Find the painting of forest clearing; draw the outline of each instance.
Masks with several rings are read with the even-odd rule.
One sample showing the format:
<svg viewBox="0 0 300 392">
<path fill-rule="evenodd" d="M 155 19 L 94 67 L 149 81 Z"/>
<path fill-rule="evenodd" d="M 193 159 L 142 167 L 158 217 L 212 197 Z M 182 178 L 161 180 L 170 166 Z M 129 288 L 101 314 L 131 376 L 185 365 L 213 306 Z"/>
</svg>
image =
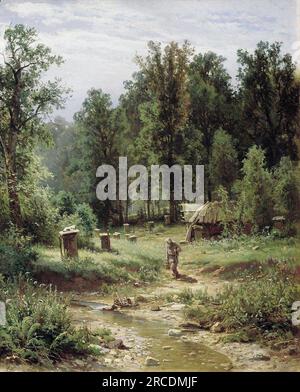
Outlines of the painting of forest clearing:
<svg viewBox="0 0 300 392">
<path fill-rule="evenodd" d="M 47 372 L 185 371 L 204 372 L 265 371 L 271 372 L 300 371 L 300 80 L 296 22 L 300 7 L 296 0 L 282 13 L 278 0 L 272 3 L 270 19 L 262 17 L 267 1 L 257 2 L 257 10 L 249 9 L 247 0 L 240 3 L 238 13 L 231 0 L 225 5 L 205 1 L 175 1 L 172 12 L 163 1 L 158 7 L 162 15 L 169 15 L 167 25 L 150 3 L 142 6 L 133 1 L 90 2 L 86 9 L 81 1 L 59 3 L 48 1 L 0 1 L 0 370 L 4 372 Z M 120 22 L 125 31 L 119 36 L 109 27 Z M 272 29 L 283 17 L 287 23 L 275 35 Z M 131 37 L 126 20 L 132 20 L 137 36 Z M 176 16 L 181 15 L 186 31 L 175 24 Z M 145 31 L 136 20 L 136 14 L 145 22 Z M 151 28 L 154 19 L 158 29 L 155 35 Z M 128 16 L 122 21 L 122 11 Z"/>
</svg>

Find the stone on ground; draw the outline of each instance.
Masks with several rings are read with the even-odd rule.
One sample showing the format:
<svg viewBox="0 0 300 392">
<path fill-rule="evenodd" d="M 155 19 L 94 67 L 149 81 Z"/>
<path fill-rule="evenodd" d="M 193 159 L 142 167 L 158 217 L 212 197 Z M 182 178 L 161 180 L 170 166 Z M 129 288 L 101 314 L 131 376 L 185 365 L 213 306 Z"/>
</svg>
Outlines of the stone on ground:
<svg viewBox="0 0 300 392">
<path fill-rule="evenodd" d="M 168 334 L 170 336 L 175 337 L 179 337 L 183 335 L 182 331 L 178 329 L 169 329 Z"/>
<path fill-rule="evenodd" d="M 159 366 L 160 362 L 160 361 L 152 357 L 148 357 L 150 356 L 146 357 L 145 364 L 145 366 Z"/>
<path fill-rule="evenodd" d="M 220 322 L 216 322 L 215 325 L 214 323 L 210 329 L 211 332 L 216 333 L 220 333 L 224 331 L 224 327 L 223 326 Z"/>
</svg>

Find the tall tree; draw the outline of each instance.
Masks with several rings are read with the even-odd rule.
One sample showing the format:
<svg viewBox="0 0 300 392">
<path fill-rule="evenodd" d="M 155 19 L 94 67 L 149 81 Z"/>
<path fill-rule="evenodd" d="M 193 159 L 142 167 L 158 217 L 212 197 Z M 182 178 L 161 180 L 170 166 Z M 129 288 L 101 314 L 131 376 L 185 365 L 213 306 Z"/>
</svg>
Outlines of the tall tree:
<svg viewBox="0 0 300 392">
<path fill-rule="evenodd" d="M 81 128 L 81 140 L 80 157 L 82 164 L 85 168 L 90 179 L 90 187 L 89 192 L 91 196 L 91 202 L 99 220 L 103 219 L 106 227 L 109 221 L 110 215 L 114 210 L 113 203 L 107 199 L 104 203 L 96 199 L 96 184 L 98 180 L 95 178 L 97 167 L 103 164 L 108 164 L 116 166 L 119 153 L 119 146 L 122 145 L 119 138 L 122 126 L 122 112 L 119 108 L 113 109 L 110 95 L 105 93 L 100 89 L 90 89 L 88 94 L 82 105 L 82 109 L 74 115 L 74 119 Z"/>
<path fill-rule="evenodd" d="M 5 175 L 8 193 L 11 221 L 18 227 L 22 227 L 22 217 L 19 196 L 19 183 L 22 172 L 30 160 L 30 154 L 38 139 L 45 139 L 47 131 L 43 124 L 43 117 L 55 108 L 62 107 L 64 101 L 62 97 L 67 90 L 61 87 L 59 80 L 51 81 L 43 81 L 43 74 L 53 65 L 61 65 L 62 57 L 53 55 L 49 48 L 37 42 L 37 33 L 35 29 L 20 25 L 16 26 L 7 28 L 4 34 L 6 45 L 3 55 L 3 62 L 0 66 L 0 114 L 1 118 L 0 125 L 0 143 L 5 165 Z"/>
<path fill-rule="evenodd" d="M 136 164 L 141 164 L 148 165 L 148 160 L 146 155 L 144 154 L 146 145 L 148 149 L 149 147 L 147 143 L 139 143 L 139 140 L 144 137 L 141 134 L 143 123 L 140 112 L 141 112 L 141 106 L 150 100 L 150 95 L 148 91 L 146 79 L 145 75 L 141 71 L 133 73 L 132 80 L 124 81 L 124 92 L 120 97 L 119 102 L 120 106 L 124 112 L 125 120 L 123 138 L 124 143 L 120 147 L 120 154 L 127 156 L 129 166 Z M 128 220 L 128 213 L 130 202 L 129 198 L 128 200 L 122 204 L 125 204 L 125 219 Z M 149 199 L 146 203 L 148 208 L 148 218 L 150 218 L 149 214 L 151 201 Z"/>
<path fill-rule="evenodd" d="M 300 195 L 298 186 L 297 181 L 297 167 L 293 163 L 288 157 L 282 157 L 279 164 L 274 171 L 274 186 L 273 191 L 275 206 L 276 213 L 281 214 L 287 217 L 289 222 L 296 221 L 299 217 Z"/>
<path fill-rule="evenodd" d="M 202 161 L 206 166 L 206 182 L 207 196 L 210 201 L 211 197 L 212 185 L 208 167 L 211 159 L 212 147 L 215 132 L 220 128 L 224 129 L 228 132 L 232 132 L 234 128 L 235 116 L 235 111 L 234 107 L 235 101 L 232 89 L 230 83 L 230 77 L 224 66 L 225 58 L 212 52 L 208 52 L 203 54 L 197 54 L 191 63 L 189 69 L 189 89 L 191 104 L 189 123 L 192 144 L 194 144 L 194 140 L 201 141 L 203 148 Z"/>
<path fill-rule="evenodd" d="M 238 161 L 237 152 L 233 143 L 232 137 L 227 132 L 220 128 L 215 134 L 213 140 L 211 158 L 209 168 L 210 170 L 211 182 L 213 186 L 213 190 L 216 192 L 219 186 L 221 186 L 226 190 L 228 195 L 231 195 L 231 190 L 233 183 L 237 178 L 238 172 Z"/>
<path fill-rule="evenodd" d="M 189 107 L 188 80 L 188 65 L 193 51 L 189 43 L 185 42 L 181 47 L 175 42 L 171 42 L 162 51 L 161 44 L 150 41 L 148 44 L 148 53 L 145 58 L 137 57 L 137 62 L 146 78 L 148 88 L 152 98 L 155 109 L 151 110 L 150 116 L 156 115 L 155 122 L 156 127 L 152 129 L 151 139 L 153 148 L 156 152 L 160 163 L 166 164 L 170 167 L 177 163 L 182 150 L 183 130 L 188 117 Z M 170 211 L 171 221 L 176 221 L 176 203 L 174 199 L 174 183 L 171 178 L 170 201 Z"/>
<path fill-rule="evenodd" d="M 240 217 L 243 222 L 248 222 L 252 223 L 254 227 L 261 229 L 266 225 L 270 225 L 273 214 L 273 202 L 272 198 L 273 180 L 271 175 L 266 166 L 265 152 L 261 148 L 254 145 L 249 150 L 243 162 L 242 172 L 243 177 L 239 185 L 238 208 Z"/>
<path fill-rule="evenodd" d="M 76 142 L 76 132 L 74 124 L 67 121 L 63 118 L 58 116 L 51 122 L 47 123 L 47 127 L 51 136 L 51 144 L 46 146 L 41 144 L 36 152 L 41 156 L 43 164 L 48 168 L 52 175 L 47 181 L 47 183 L 56 193 L 63 190 L 76 193 L 76 187 L 78 184 L 78 176 L 74 184 L 69 175 L 68 170 L 70 166 L 73 155 L 74 146 Z"/>
<path fill-rule="evenodd" d="M 243 113 L 243 126 L 246 132 L 246 135 L 252 143 L 261 146 L 266 152 L 266 156 L 268 167 L 271 167 L 277 164 L 282 156 L 289 156 L 292 160 L 296 158 L 297 152 L 294 138 L 297 130 L 297 118 L 299 111 L 299 86 L 296 81 L 295 76 L 295 65 L 290 54 L 282 54 L 281 49 L 281 44 L 277 42 L 271 44 L 267 42 L 260 42 L 252 55 L 246 50 L 238 50 L 238 61 L 240 65 L 238 76 L 240 84 L 240 97 L 242 101 Z"/>
<path fill-rule="evenodd" d="M 120 106 L 124 109 L 126 117 L 127 123 L 126 132 L 125 136 L 126 136 L 131 140 L 138 136 L 141 130 L 143 124 L 142 123 L 140 115 L 140 105 L 150 100 L 150 94 L 147 87 L 147 81 L 145 75 L 141 72 L 135 72 L 132 76 L 132 80 L 128 80 L 123 83 L 124 85 L 125 92 L 121 95 L 119 100 Z"/>
</svg>

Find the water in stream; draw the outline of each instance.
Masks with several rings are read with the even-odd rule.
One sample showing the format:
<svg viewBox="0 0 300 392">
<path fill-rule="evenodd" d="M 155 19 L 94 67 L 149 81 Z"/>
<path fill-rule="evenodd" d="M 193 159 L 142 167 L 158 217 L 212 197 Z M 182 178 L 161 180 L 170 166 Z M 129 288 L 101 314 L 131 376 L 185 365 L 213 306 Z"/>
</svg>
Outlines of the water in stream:
<svg viewBox="0 0 300 392">
<path fill-rule="evenodd" d="M 148 349 L 149 355 L 159 360 L 161 364 L 154 368 L 145 368 L 141 370 L 173 371 L 226 371 L 230 366 L 230 360 L 224 355 L 198 342 L 185 341 L 178 337 L 171 337 L 167 335 L 170 328 L 170 324 L 161 319 L 161 321 L 144 319 L 129 315 L 123 312 L 111 311 L 103 311 L 102 309 L 108 305 L 92 302 L 81 301 L 76 304 L 89 308 L 85 314 L 88 318 L 88 312 L 92 312 L 94 321 L 95 312 L 99 317 L 99 321 L 105 322 L 112 325 L 116 324 L 121 327 L 134 329 L 136 335 L 150 341 L 151 345 Z"/>
</svg>

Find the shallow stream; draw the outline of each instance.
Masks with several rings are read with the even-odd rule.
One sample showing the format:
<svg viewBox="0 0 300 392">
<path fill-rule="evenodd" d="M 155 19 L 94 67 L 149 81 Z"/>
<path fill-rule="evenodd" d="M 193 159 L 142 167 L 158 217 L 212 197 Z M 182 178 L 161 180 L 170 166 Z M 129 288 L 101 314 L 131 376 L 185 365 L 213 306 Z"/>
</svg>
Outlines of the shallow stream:
<svg viewBox="0 0 300 392">
<path fill-rule="evenodd" d="M 88 319 L 89 313 L 93 312 L 93 320 L 95 320 L 95 312 L 99 317 L 99 321 L 129 329 L 133 329 L 136 335 L 141 337 L 150 343 L 147 347 L 150 356 L 160 361 L 160 365 L 155 367 L 146 367 L 142 370 L 173 371 L 226 371 L 230 365 L 230 360 L 224 355 L 200 343 L 189 341 L 180 337 L 173 337 L 168 335 L 168 330 L 173 327 L 164 320 L 153 320 L 145 319 L 126 314 L 126 312 L 110 311 L 104 311 L 103 309 L 108 304 L 84 301 L 78 301 L 77 305 L 86 307 L 85 318 Z"/>
</svg>

